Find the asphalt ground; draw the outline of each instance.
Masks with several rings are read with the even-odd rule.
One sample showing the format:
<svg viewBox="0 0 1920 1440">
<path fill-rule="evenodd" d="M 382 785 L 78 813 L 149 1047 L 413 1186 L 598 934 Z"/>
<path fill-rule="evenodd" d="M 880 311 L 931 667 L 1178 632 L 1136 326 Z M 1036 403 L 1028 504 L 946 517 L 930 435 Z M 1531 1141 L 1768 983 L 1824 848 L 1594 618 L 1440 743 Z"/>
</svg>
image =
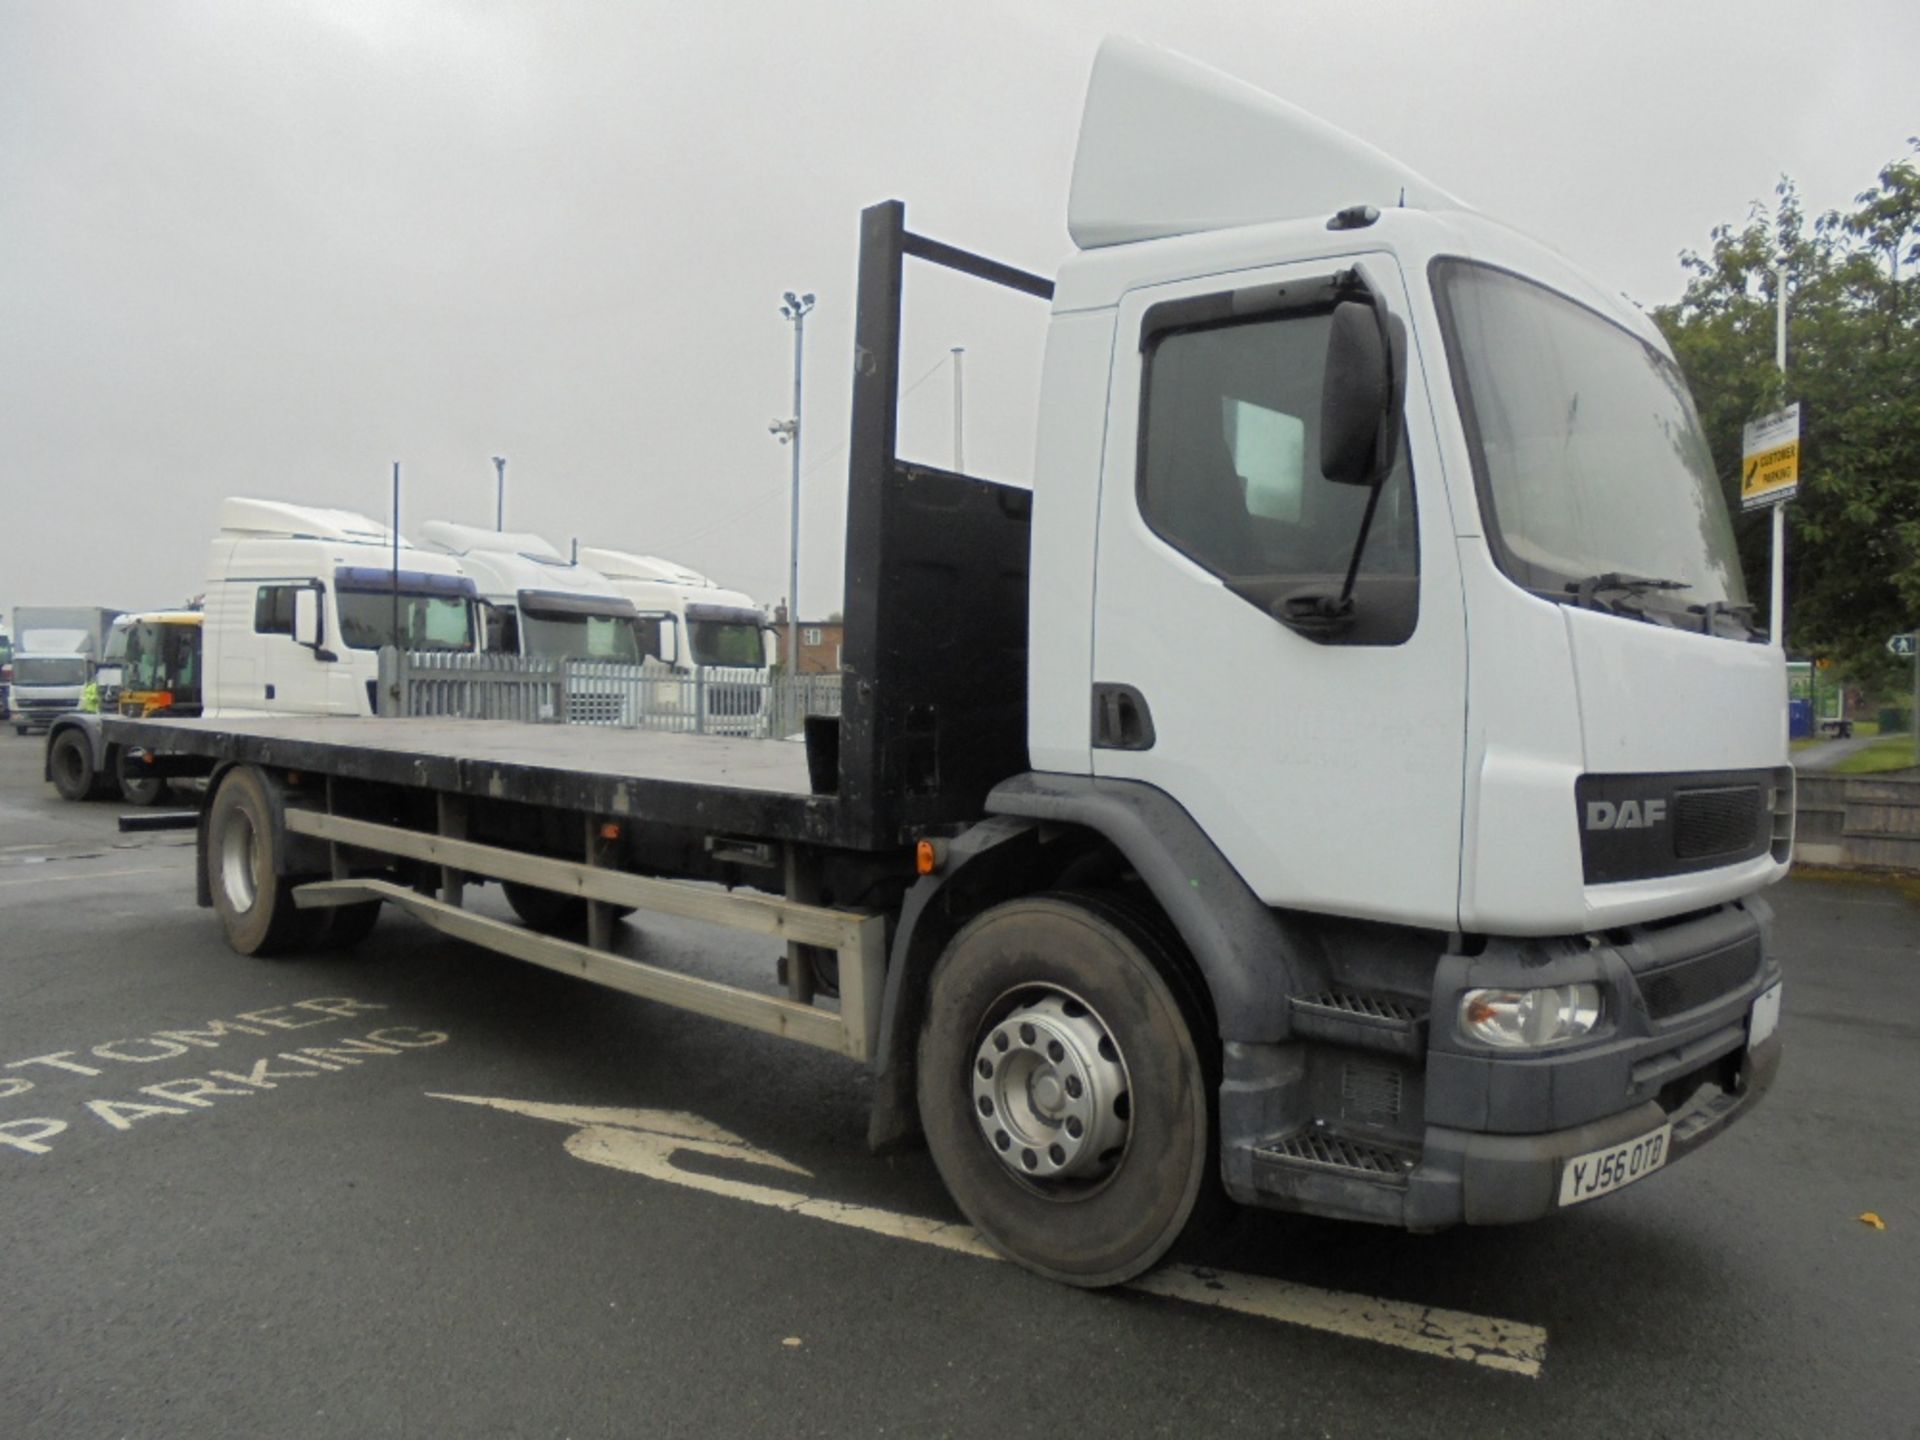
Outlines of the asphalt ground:
<svg viewBox="0 0 1920 1440">
<path fill-rule="evenodd" d="M 1625 1191 L 1528 1227 L 1415 1236 L 1286 1216 L 1247 1213 L 1183 1243 L 1163 1294 L 1077 1292 L 976 1257 L 923 1152 L 875 1158 L 863 1148 L 868 1081 L 850 1061 L 653 1006 L 459 945 L 393 915 L 354 953 L 266 963 L 233 956 L 193 897 L 191 832 L 118 836 L 115 805 L 65 805 L 39 779 L 39 743 L 0 732 L 0 1434 L 34 1436 L 1270 1435 L 1920 1436 L 1919 1207 L 1920 908 L 1894 887 L 1792 880 L 1773 891 L 1786 970 L 1783 1074 L 1759 1110 L 1702 1152 Z M 636 917 L 623 927 L 629 952 L 711 973 L 771 973 L 771 953 L 692 927 Z"/>
</svg>

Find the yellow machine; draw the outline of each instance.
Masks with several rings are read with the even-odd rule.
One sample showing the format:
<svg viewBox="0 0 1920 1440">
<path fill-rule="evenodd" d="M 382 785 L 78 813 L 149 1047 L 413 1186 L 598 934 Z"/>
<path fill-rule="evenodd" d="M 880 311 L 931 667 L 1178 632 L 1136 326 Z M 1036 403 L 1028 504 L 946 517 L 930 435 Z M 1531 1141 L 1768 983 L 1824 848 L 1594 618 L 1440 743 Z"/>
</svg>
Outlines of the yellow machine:
<svg viewBox="0 0 1920 1440">
<path fill-rule="evenodd" d="M 114 622 L 99 674 L 99 704 L 102 711 L 140 718 L 158 715 L 198 715 L 202 701 L 202 614 L 194 610 L 127 614 Z"/>
</svg>

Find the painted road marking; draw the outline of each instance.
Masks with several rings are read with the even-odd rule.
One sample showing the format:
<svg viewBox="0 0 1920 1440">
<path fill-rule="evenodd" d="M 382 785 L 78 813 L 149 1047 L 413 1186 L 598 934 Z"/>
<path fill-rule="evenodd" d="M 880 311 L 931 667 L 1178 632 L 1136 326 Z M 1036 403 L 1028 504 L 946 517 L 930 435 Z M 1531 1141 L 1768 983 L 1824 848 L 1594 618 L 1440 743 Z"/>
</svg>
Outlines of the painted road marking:
<svg viewBox="0 0 1920 1440">
<path fill-rule="evenodd" d="M 36 886 L 75 881 L 93 881 L 149 874 L 178 875 L 179 867 L 151 867 L 100 872 L 96 871 L 57 875 L 39 874 L 26 879 L 0 880 L 0 888 L 30 885 Z"/>
<path fill-rule="evenodd" d="M 686 1112 L 566 1105 L 428 1092 L 435 1097 L 576 1127 L 564 1144 L 568 1153 L 585 1161 L 691 1189 L 782 1210 L 839 1225 L 985 1259 L 1003 1259 L 971 1227 L 810 1196 L 798 1191 L 683 1170 L 674 1163 L 676 1153 L 689 1153 L 747 1163 L 810 1180 L 812 1173 L 698 1116 Z M 1464 1312 L 1323 1289 L 1269 1278 L 1186 1266 L 1164 1266 L 1130 1283 L 1133 1290 L 1537 1378 L 1544 1364 L 1548 1334 L 1543 1327 Z"/>
</svg>

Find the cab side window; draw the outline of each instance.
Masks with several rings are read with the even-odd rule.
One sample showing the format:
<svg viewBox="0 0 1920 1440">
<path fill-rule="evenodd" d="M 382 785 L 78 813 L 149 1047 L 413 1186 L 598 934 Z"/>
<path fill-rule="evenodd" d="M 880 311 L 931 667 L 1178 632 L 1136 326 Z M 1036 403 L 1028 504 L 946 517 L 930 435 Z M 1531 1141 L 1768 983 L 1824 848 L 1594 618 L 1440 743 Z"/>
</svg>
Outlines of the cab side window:
<svg viewBox="0 0 1920 1440">
<path fill-rule="evenodd" d="M 1345 575 L 1369 496 L 1365 487 L 1326 480 L 1319 469 L 1319 431 L 1330 313 L 1322 310 L 1172 330 L 1151 339 L 1147 356 L 1138 501 L 1145 521 L 1163 540 L 1258 604 L 1289 589 L 1338 588 Z M 1403 577 L 1396 589 L 1411 597 L 1418 567 L 1412 475 L 1403 444 L 1368 534 L 1359 572 L 1362 577 Z"/>
<path fill-rule="evenodd" d="M 489 653 L 519 654 L 518 611 L 512 606 L 499 606 L 483 602 L 485 629 L 484 650 Z"/>
<path fill-rule="evenodd" d="M 259 586 L 256 595 L 253 629 L 257 634 L 283 634 L 290 637 L 294 634 L 294 595 L 298 587 L 289 585 Z"/>
</svg>

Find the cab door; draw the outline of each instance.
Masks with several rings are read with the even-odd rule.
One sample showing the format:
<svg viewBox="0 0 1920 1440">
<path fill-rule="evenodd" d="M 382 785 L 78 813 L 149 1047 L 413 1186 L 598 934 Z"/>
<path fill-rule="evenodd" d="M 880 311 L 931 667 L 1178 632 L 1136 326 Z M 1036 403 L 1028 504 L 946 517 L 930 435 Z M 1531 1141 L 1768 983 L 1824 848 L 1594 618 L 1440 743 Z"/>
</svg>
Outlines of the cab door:
<svg viewBox="0 0 1920 1440">
<path fill-rule="evenodd" d="M 1391 256 L 1368 254 L 1129 291 L 1118 310 L 1096 554 L 1091 769 L 1096 776 L 1151 782 L 1179 801 L 1266 903 L 1451 929 L 1457 912 L 1466 680 L 1463 608 L 1441 468 L 1406 288 Z M 1341 294 L 1363 294 L 1385 317 L 1397 359 L 1400 443 L 1372 513 L 1347 620 L 1304 624 L 1338 601 L 1369 502 L 1368 488 L 1328 480 L 1320 467 L 1321 412 L 1333 308 Z"/>
</svg>

